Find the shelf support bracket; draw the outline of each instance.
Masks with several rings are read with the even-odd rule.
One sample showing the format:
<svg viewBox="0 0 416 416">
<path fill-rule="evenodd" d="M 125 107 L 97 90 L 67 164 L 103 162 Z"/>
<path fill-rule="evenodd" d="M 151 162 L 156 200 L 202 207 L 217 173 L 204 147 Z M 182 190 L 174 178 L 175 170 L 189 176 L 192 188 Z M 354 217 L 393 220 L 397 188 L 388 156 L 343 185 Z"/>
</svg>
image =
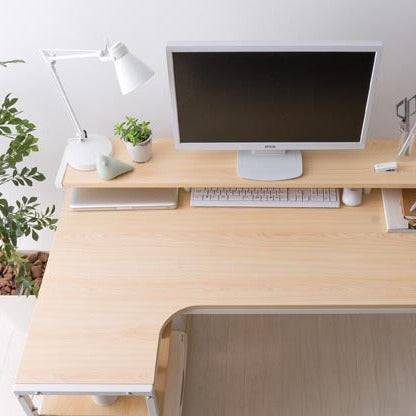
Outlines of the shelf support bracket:
<svg viewBox="0 0 416 416">
<path fill-rule="evenodd" d="M 16 394 L 17 399 L 19 402 L 24 412 L 27 416 L 39 416 L 38 409 L 33 403 L 32 398 L 28 395 L 26 395 Z"/>
</svg>

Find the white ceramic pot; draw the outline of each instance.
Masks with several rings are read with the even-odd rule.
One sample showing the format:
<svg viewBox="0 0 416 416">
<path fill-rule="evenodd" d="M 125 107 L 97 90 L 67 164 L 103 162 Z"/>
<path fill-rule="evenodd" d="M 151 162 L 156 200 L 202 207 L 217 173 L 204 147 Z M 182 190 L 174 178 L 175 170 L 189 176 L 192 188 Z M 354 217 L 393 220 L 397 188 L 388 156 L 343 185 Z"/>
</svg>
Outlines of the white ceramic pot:
<svg viewBox="0 0 416 416">
<path fill-rule="evenodd" d="M 114 396 L 98 395 L 93 395 L 92 398 L 94 402 L 95 403 L 100 406 L 108 406 L 114 403 L 118 398 L 118 396 Z"/>
<path fill-rule="evenodd" d="M 152 151 L 152 135 L 147 140 L 136 145 L 135 146 L 129 142 L 125 142 L 128 151 L 133 161 L 138 163 L 142 163 L 146 162 L 151 159 Z"/>
</svg>

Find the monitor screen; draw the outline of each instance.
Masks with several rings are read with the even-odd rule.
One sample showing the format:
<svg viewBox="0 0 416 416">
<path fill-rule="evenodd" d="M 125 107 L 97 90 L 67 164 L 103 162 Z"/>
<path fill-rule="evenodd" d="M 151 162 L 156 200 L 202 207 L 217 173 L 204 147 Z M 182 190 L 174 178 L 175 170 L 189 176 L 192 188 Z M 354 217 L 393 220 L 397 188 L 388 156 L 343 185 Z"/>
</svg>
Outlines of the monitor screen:
<svg viewBox="0 0 416 416">
<path fill-rule="evenodd" d="M 178 128 L 180 143 L 251 143 L 255 142 L 274 143 L 307 143 L 360 142 L 376 54 L 374 51 L 332 51 L 314 52 L 310 51 L 236 52 L 172 52 L 172 59 Z"/>
</svg>

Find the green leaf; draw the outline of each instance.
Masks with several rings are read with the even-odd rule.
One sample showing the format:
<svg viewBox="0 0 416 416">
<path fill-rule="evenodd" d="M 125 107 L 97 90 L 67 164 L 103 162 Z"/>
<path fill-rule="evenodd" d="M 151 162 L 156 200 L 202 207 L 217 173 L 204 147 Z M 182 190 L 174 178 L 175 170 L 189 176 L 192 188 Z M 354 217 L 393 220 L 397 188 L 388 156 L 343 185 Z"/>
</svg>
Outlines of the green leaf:
<svg viewBox="0 0 416 416">
<path fill-rule="evenodd" d="M 4 132 L 2 133 L 11 134 L 11 132 L 12 132 L 10 128 L 6 126 L 0 126 L 0 129 Z"/>
<path fill-rule="evenodd" d="M 4 67 L 8 67 L 6 66 L 10 64 L 21 63 L 25 63 L 25 61 L 23 60 L 17 59 L 13 59 L 15 60 L 1 61 L 0 62 L 0 66 Z"/>
</svg>

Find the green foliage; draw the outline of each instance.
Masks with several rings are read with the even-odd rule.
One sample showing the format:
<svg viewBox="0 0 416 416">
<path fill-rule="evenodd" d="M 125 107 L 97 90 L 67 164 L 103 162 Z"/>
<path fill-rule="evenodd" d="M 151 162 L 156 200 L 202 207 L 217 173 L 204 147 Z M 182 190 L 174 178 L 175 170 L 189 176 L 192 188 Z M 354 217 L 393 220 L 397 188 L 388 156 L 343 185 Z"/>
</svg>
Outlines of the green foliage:
<svg viewBox="0 0 416 416">
<path fill-rule="evenodd" d="M 16 280 L 19 286 L 19 294 L 37 294 L 38 287 L 29 274 L 29 270 L 32 265 L 17 250 L 18 239 L 23 236 L 29 236 L 37 242 L 39 236 L 38 232 L 46 228 L 56 230 L 57 219 L 53 218 L 55 207 L 49 207 L 40 211 L 36 196 L 28 197 L 23 196 L 20 200 L 16 200 L 14 205 L 10 204 L 0 191 L 0 263 L 11 265 L 17 276 Z M 18 99 L 8 94 L 1 105 L 0 110 L 0 137 L 10 141 L 6 152 L 0 155 L 0 185 L 10 182 L 17 186 L 32 186 L 33 182 L 45 180 L 45 176 L 35 167 L 30 168 L 26 167 L 21 168 L 17 165 L 33 152 L 38 152 L 38 139 L 33 134 L 36 126 L 28 120 L 20 117 L 20 113 L 15 106 Z M 20 61 L 0 62 L 1 66 Z"/>
<path fill-rule="evenodd" d="M 4 61 L 0 61 L 0 66 L 5 67 L 7 67 L 7 65 L 17 63 L 24 63 L 24 61 L 23 60 L 15 59 L 16 60 Z"/>
<path fill-rule="evenodd" d="M 127 116 L 125 121 L 121 123 L 114 126 L 114 132 L 120 136 L 122 140 L 132 143 L 134 146 L 138 144 L 147 140 L 151 136 L 152 132 L 150 128 L 149 129 L 150 122 L 146 121 L 143 121 L 139 123 L 137 119 L 132 117 Z"/>
</svg>

